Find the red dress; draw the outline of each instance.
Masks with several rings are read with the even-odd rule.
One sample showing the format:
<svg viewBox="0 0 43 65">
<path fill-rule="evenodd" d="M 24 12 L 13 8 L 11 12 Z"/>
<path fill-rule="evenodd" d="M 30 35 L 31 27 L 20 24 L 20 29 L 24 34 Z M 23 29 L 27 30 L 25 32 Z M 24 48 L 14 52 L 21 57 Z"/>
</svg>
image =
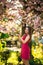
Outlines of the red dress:
<svg viewBox="0 0 43 65">
<path fill-rule="evenodd" d="M 22 42 L 21 53 L 21 58 L 27 60 L 31 59 L 30 58 L 30 49 L 29 45 L 28 45 L 30 40 L 27 41 L 27 42 L 23 44 Z M 25 34 L 22 39 L 25 40 L 25 39 L 27 35 Z"/>
</svg>

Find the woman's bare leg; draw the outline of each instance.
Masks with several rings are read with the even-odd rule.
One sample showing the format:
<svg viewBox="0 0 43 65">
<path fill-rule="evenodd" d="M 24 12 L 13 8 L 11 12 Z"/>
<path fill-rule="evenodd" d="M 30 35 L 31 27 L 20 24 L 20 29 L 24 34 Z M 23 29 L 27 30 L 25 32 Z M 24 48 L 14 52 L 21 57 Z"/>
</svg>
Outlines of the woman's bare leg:
<svg viewBox="0 0 43 65">
<path fill-rule="evenodd" d="M 25 64 L 25 60 L 23 59 L 22 58 L 23 64 Z"/>
<path fill-rule="evenodd" d="M 28 60 L 23 60 L 25 59 L 22 60 L 25 65 L 30 65 Z"/>
<path fill-rule="evenodd" d="M 30 65 L 28 60 L 26 60 L 25 63 L 25 65 Z"/>
</svg>

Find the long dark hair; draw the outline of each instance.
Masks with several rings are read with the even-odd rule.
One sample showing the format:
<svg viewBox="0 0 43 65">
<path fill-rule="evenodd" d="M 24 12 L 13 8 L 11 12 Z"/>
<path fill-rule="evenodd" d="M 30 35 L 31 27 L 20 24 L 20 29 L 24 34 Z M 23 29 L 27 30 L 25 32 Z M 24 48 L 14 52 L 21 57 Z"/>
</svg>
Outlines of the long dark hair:
<svg viewBox="0 0 43 65">
<path fill-rule="evenodd" d="M 32 27 L 28 26 L 26 26 L 26 24 L 22 25 L 22 36 L 25 32 L 26 27 L 28 28 L 30 37 L 31 37 L 34 30 Z"/>
</svg>

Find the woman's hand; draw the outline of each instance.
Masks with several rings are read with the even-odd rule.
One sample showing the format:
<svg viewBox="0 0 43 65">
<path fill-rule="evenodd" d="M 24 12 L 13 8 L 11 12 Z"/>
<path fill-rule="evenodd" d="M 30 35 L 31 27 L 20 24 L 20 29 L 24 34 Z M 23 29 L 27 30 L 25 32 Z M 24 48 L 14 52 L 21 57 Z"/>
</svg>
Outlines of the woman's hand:
<svg viewBox="0 0 43 65">
<path fill-rule="evenodd" d="M 29 42 L 30 36 L 28 34 L 25 40 L 24 40 L 21 38 L 20 37 L 21 42 L 25 44 L 28 40 Z"/>
</svg>

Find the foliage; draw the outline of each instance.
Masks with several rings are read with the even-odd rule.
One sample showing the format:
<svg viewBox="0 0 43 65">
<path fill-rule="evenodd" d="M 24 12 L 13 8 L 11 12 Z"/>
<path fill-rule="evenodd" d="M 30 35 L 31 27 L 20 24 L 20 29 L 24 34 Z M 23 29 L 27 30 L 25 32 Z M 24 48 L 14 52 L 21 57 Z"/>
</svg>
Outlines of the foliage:
<svg viewBox="0 0 43 65">
<path fill-rule="evenodd" d="M 10 55 L 10 51 L 9 50 L 5 50 L 7 51 L 0 52 L 0 58 L 1 62 L 5 64 L 6 65 L 7 65 L 7 59 L 8 59 Z"/>
<path fill-rule="evenodd" d="M 6 41 L 1 41 L 0 39 L 0 52 L 4 51 L 4 50 L 6 46 Z"/>
<path fill-rule="evenodd" d="M 39 60 L 41 59 L 36 59 L 38 58 L 34 59 L 30 59 L 29 63 L 31 64 L 29 65 L 42 65 L 41 61 Z"/>
<path fill-rule="evenodd" d="M 0 39 L 4 39 L 9 37 L 10 36 L 6 33 L 0 33 L 1 37 L 0 35 Z"/>
<path fill-rule="evenodd" d="M 3 18 L 3 21 L 7 22 L 8 20 L 8 18 Z"/>
<path fill-rule="evenodd" d="M 11 56 L 10 57 L 7 61 L 7 63 L 19 64 L 17 63 L 19 62 L 18 59 L 17 52 L 11 52 Z"/>
<path fill-rule="evenodd" d="M 39 61 L 41 60 L 37 58 L 35 59 L 34 60 L 35 64 L 38 65 L 42 65 L 41 61 Z"/>
</svg>

